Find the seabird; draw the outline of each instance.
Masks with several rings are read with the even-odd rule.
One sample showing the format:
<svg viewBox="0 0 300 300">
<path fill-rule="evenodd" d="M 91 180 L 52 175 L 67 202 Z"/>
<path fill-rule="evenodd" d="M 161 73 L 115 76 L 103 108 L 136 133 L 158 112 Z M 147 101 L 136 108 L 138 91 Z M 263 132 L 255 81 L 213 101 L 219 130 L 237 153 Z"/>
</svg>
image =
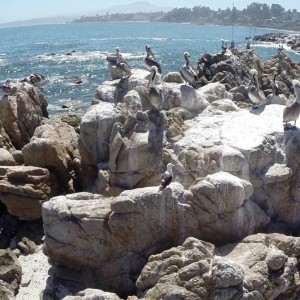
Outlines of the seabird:
<svg viewBox="0 0 300 300">
<path fill-rule="evenodd" d="M 271 87 L 272 85 L 273 94 L 277 96 L 279 95 L 280 91 L 279 83 L 276 81 L 277 74 L 274 74 L 274 76 L 273 81 Z"/>
<path fill-rule="evenodd" d="M 251 78 L 251 85 L 248 89 L 248 96 L 250 99 L 255 105 L 253 108 L 257 108 L 261 105 L 265 104 L 266 100 L 266 98 L 262 90 L 260 90 L 259 86 L 258 77 L 258 73 L 256 69 L 250 69 L 249 74 L 250 72 Z"/>
<path fill-rule="evenodd" d="M 189 66 L 189 61 L 190 55 L 188 52 L 184 52 L 184 57 L 186 61 L 186 62 L 180 69 L 180 73 L 185 82 L 190 84 L 193 87 L 195 87 L 197 83 L 198 79 L 196 72 Z"/>
<path fill-rule="evenodd" d="M 156 61 L 153 53 L 151 49 L 150 45 L 145 45 L 146 53 L 147 53 L 145 58 L 144 59 L 144 63 L 147 68 L 148 69 L 150 70 L 152 66 L 156 66 L 159 74 L 160 73 L 161 75 L 161 65 Z M 151 57 L 152 55 L 152 59 Z"/>
<path fill-rule="evenodd" d="M 117 71 L 124 75 L 121 77 L 126 77 L 132 75 L 131 68 L 127 63 L 123 63 L 121 60 L 121 57 L 119 48 L 117 46 L 116 51 L 117 60 L 116 63 L 116 67 Z"/>
<path fill-rule="evenodd" d="M 131 73 L 131 68 L 124 58 L 123 59 L 119 49 L 117 46 L 116 51 L 116 55 L 111 55 L 106 58 L 109 63 L 108 66 L 108 68 L 111 74 L 113 69 L 115 71 L 112 73 L 116 73 L 116 77 L 112 75 L 113 79 L 120 79 L 124 77 L 129 76 L 133 73 Z"/>
<path fill-rule="evenodd" d="M 167 169 L 161 176 L 160 186 L 159 187 L 159 191 L 161 191 L 167 187 L 171 182 L 173 178 L 172 166 L 173 168 L 174 166 L 174 165 L 170 163 L 167 164 Z"/>
<path fill-rule="evenodd" d="M 290 104 L 285 107 L 283 111 L 283 122 L 285 122 L 285 128 L 283 129 L 288 129 L 287 124 L 289 122 L 294 121 L 294 128 L 296 128 L 296 122 L 299 116 L 300 112 L 300 82 L 297 80 L 293 80 L 292 84 L 293 84 L 294 89 L 296 97 L 296 99 Z"/>
<path fill-rule="evenodd" d="M 158 70 L 156 66 L 152 66 L 149 80 L 147 88 L 149 89 L 149 102 L 157 109 L 161 108 L 162 104 L 162 94 L 160 90 L 159 91 L 156 84 L 157 80 L 157 78 L 156 80 Z"/>
</svg>

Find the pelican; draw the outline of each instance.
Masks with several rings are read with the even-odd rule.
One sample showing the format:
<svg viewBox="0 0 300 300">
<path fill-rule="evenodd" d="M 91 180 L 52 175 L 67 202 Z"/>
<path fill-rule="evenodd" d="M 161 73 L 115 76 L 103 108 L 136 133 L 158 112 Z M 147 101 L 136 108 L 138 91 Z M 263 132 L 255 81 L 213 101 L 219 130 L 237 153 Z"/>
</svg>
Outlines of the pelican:
<svg viewBox="0 0 300 300">
<path fill-rule="evenodd" d="M 189 61 L 190 55 L 188 52 L 184 52 L 184 57 L 186 61 L 186 62 L 180 69 L 180 73 L 185 82 L 190 84 L 193 87 L 195 87 L 197 83 L 198 80 L 197 75 L 193 69 L 189 66 Z"/>
<path fill-rule="evenodd" d="M 148 70 L 149 68 L 149 71 L 152 66 L 156 66 L 158 70 L 158 73 L 162 74 L 161 73 L 161 65 L 156 61 L 153 53 L 151 49 L 150 45 L 145 45 L 145 48 L 147 53 L 145 58 L 144 59 L 144 63 Z M 151 55 L 152 57 L 152 58 L 150 57 Z"/>
<path fill-rule="evenodd" d="M 121 57 L 119 48 L 117 46 L 116 51 L 117 60 L 116 63 L 116 67 L 117 71 L 124 75 L 121 77 L 126 77 L 131 75 L 132 74 L 130 66 L 128 64 L 121 61 Z"/>
<path fill-rule="evenodd" d="M 115 57 L 114 55 L 107 56 L 107 59 L 109 63 L 108 68 L 114 80 L 115 79 L 120 79 L 124 77 L 130 76 L 132 73 L 131 74 L 131 69 L 126 60 L 122 58 L 122 56 L 118 47 L 116 49 L 116 53 Z"/>
<path fill-rule="evenodd" d="M 251 77 L 251 81 L 252 85 L 248 88 L 248 96 L 250 99 L 255 105 L 253 108 L 257 108 L 261 105 L 265 104 L 266 98 L 262 90 L 260 90 L 259 86 L 258 77 L 258 73 L 256 69 L 250 69 L 249 74 L 250 72 Z"/>
<path fill-rule="evenodd" d="M 274 76 L 273 81 L 271 87 L 272 85 L 273 94 L 277 96 L 279 95 L 280 91 L 279 83 L 276 81 L 277 74 L 274 74 Z"/>
<path fill-rule="evenodd" d="M 293 84 L 294 89 L 296 98 L 293 102 L 285 107 L 283 111 L 283 122 L 285 122 L 285 126 L 284 129 L 288 129 L 287 124 L 289 122 L 294 121 L 294 128 L 296 128 L 296 122 L 299 116 L 300 112 L 300 82 L 297 80 L 293 80 L 292 84 Z"/>
<path fill-rule="evenodd" d="M 161 91 L 159 91 L 156 85 L 157 78 L 156 80 L 158 70 L 156 66 L 152 66 L 149 80 L 147 88 L 149 89 L 149 102 L 157 109 L 161 108 L 163 100 L 162 99 L 162 95 Z"/>
<path fill-rule="evenodd" d="M 167 187 L 171 182 L 173 178 L 173 176 L 172 167 L 176 167 L 173 164 L 169 163 L 167 165 L 167 170 L 161 175 L 161 179 L 159 189 L 159 191 L 161 191 Z"/>
</svg>

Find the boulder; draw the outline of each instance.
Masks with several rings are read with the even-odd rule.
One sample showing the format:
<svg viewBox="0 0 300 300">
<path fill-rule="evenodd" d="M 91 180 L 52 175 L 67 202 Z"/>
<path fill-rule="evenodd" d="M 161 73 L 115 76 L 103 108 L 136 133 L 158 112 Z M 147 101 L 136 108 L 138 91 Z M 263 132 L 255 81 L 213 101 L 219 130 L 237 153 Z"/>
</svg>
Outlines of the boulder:
<svg viewBox="0 0 300 300">
<path fill-rule="evenodd" d="M 199 223 L 200 235 L 203 239 L 220 245 L 236 241 L 263 228 L 268 224 L 270 220 L 264 212 L 252 201 L 248 199 L 252 196 L 253 188 L 251 183 L 225 172 L 219 172 L 208 176 L 191 186 L 191 191 L 194 196 L 191 200 L 191 206 L 196 216 Z"/>
<path fill-rule="evenodd" d="M 120 298 L 114 293 L 105 292 L 97 289 L 85 289 L 85 290 L 80 292 L 75 296 L 67 296 L 62 299 L 63 300 L 121 300 L 121 298 Z"/>
<path fill-rule="evenodd" d="M 150 254 L 156 253 L 166 249 L 182 240 L 192 232 L 196 231 L 198 227 L 195 217 L 188 203 L 191 193 L 183 189 L 181 185 L 174 183 L 162 192 L 157 191 L 159 186 L 125 191 L 115 198 L 105 198 L 99 195 L 84 193 L 55 197 L 43 205 L 43 218 L 45 234 L 45 250 L 51 261 L 58 265 L 65 266 L 82 270 L 81 276 L 85 278 L 90 274 L 93 278 L 93 287 L 113 291 L 120 295 L 127 295 L 134 294 L 136 290 L 135 281 Z"/>
<path fill-rule="evenodd" d="M 213 114 L 204 114 L 184 123 L 189 127 L 184 133 L 184 137 L 173 144 L 174 154 L 185 169 L 183 174 L 177 174 L 176 179 L 188 189 L 198 177 L 203 177 L 221 171 L 225 171 L 248 181 L 253 185 L 253 194 L 250 198 L 262 208 L 269 217 L 274 218 L 279 222 L 286 222 L 294 229 L 298 226 L 300 219 L 297 218 L 299 207 L 297 187 L 299 180 L 299 159 L 297 155 L 300 142 L 298 130 L 284 130 L 282 122 L 282 115 L 284 107 L 280 105 L 268 105 L 263 109 L 256 111 L 241 110 L 225 113 Z M 281 184 L 282 190 L 278 188 L 274 189 L 276 183 L 270 182 L 269 175 L 265 177 L 266 171 L 277 164 L 282 165 L 282 170 L 286 167 L 291 170 L 288 176 L 281 179 L 286 182 Z M 270 175 L 273 179 L 272 173 L 277 170 L 281 172 L 279 168 L 275 168 Z M 282 176 L 275 175 L 275 181 Z"/>
<path fill-rule="evenodd" d="M 19 289 L 20 281 L 21 283 L 22 270 L 21 266 L 15 254 L 10 250 L 0 249 L 0 298 L 4 300 L 13 300 Z"/>
<path fill-rule="evenodd" d="M 29 143 L 23 147 L 22 152 L 25 164 L 28 165 L 44 168 L 48 168 L 55 173 L 61 182 L 63 189 L 68 192 L 74 191 L 74 187 L 72 181 L 73 161 L 75 157 L 75 150 L 77 147 L 78 135 L 73 127 L 61 122 L 49 122 L 46 124 L 38 127 L 35 132 Z"/>
<path fill-rule="evenodd" d="M 13 156 L 9 151 L 4 148 L 0 148 L 0 165 L 3 166 L 9 166 L 16 165 L 16 162 Z"/>
<path fill-rule="evenodd" d="M 24 220 L 33 220 L 41 218 L 41 209 L 42 203 L 48 200 L 59 192 L 59 184 L 56 177 L 51 174 L 47 169 L 28 166 L 14 166 L 4 167 L 0 167 L 0 200 L 7 208 L 10 214 Z"/>
<path fill-rule="evenodd" d="M 288 251 L 290 243 L 299 244 L 299 238 L 288 237 L 277 234 L 272 235 L 258 234 L 246 238 L 239 243 L 217 248 L 210 244 L 190 237 L 180 246 L 169 249 L 159 254 L 150 256 L 137 281 L 139 299 L 222 299 L 226 300 L 233 299 L 275 299 L 279 297 L 283 299 L 293 299 L 298 293 L 298 283 L 293 279 L 297 274 L 296 262 L 297 250 Z"/>
<path fill-rule="evenodd" d="M 47 109 L 47 103 L 43 95 L 39 89 L 28 83 L 22 83 L 16 87 L 16 89 L 13 94 L 7 95 L 9 94 L 4 95 L 0 104 L 0 118 L 3 127 L 10 138 L 11 141 L 15 148 L 20 149 L 27 143 L 28 143 L 34 132 L 35 128 L 40 125 L 43 117 L 48 117 Z"/>
</svg>

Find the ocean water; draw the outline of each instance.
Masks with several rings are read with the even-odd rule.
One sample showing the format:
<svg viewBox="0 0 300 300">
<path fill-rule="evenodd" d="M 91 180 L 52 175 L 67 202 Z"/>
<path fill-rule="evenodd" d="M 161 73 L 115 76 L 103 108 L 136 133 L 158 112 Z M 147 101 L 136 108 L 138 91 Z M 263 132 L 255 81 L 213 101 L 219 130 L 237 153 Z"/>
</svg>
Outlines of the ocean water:
<svg viewBox="0 0 300 300">
<path fill-rule="evenodd" d="M 184 62 L 183 55 L 185 51 L 190 52 L 192 64 L 196 65 L 198 57 L 205 52 L 216 53 L 221 52 L 221 41 L 223 40 L 229 44 L 233 37 L 237 48 L 245 48 L 245 37 L 275 31 L 268 29 L 264 29 L 240 27 L 168 23 L 129 23 L 116 22 L 109 23 L 63 24 L 0 28 L 0 83 L 8 79 L 19 80 L 33 73 L 42 73 L 46 79 L 42 89 L 49 104 L 48 110 L 50 114 L 55 114 L 63 110 L 62 105 L 67 103 L 73 111 L 84 112 L 90 104 L 95 94 L 96 87 L 104 81 L 111 79 L 107 70 L 106 57 L 108 53 L 115 53 L 115 48 L 119 47 L 122 54 L 133 68 L 144 68 L 143 61 L 145 54 L 145 45 L 149 44 L 157 58 L 162 64 L 163 74 L 172 71 L 177 71 Z M 257 53 L 266 60 L 272 57 L 276 52 L 277 45 L 258 43 L 252 45 Z M 300 55 L 286 48 L 286 52 L 294 61 L 299 62 Z M 82 84 L 73 83 L 77 78 L 81 78 Z"/>
</svg>

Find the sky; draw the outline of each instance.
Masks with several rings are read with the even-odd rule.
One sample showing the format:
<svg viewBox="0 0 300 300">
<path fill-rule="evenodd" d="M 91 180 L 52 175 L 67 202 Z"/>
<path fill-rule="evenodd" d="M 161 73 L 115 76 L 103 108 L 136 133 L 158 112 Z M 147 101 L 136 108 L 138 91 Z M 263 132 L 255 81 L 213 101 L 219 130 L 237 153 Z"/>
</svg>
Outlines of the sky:
<svg viewBox="0 0 300 300">
<path fill-rule="evenodd" d="M 300 11 L 300 0 L 286 0 L 282 1 L 270 0 L 263 0 L 259 1 L 255 0 L 177 0 L 111 0 L 108 1 L 104 0 L 52 0 L 45 1 L 41 0 L 1 0 L 1 12 L 0 23 L 26 20 L 36 18 L 59 16 L 72 16 L 76 17 L 91 12 L 111 7 L 115 5 L 123 5 L 141 1 L 150 3 L 158 6 L 181 7 L 207 6 L 213 9 L 232 7 L 233 1 L 238 10 L 245 8 L 251 3 L 256 2 L 270 5 L 273 3 L 279 4 L 286 9 L 296 9 Z"/>
</svg>

